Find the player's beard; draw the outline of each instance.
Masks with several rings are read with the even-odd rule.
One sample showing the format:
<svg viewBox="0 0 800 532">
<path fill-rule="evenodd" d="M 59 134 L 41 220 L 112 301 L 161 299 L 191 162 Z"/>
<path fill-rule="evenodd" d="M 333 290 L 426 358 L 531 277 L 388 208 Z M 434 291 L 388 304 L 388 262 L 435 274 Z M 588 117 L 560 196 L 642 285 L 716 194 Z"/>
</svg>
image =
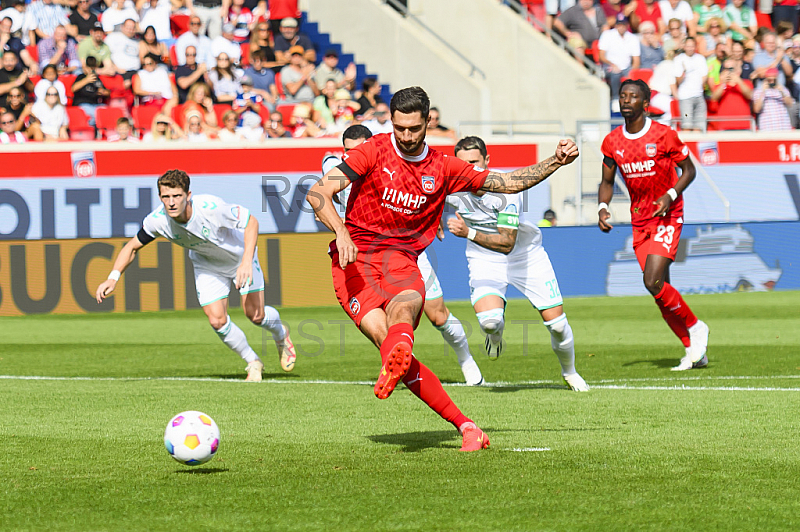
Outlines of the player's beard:
<svg viewBox="0 0 800 532">
<path fill-rule="evenodd" d="M 424 143 L 426 137 L 424 132 L 420 139 L 416 142 L 412 144 L 407 144 L 402 142 L 395 137 L 398 149 L 404 154 L 408 156 L 415 156 L 419 155 L 420 149 Z"/>
</svg>

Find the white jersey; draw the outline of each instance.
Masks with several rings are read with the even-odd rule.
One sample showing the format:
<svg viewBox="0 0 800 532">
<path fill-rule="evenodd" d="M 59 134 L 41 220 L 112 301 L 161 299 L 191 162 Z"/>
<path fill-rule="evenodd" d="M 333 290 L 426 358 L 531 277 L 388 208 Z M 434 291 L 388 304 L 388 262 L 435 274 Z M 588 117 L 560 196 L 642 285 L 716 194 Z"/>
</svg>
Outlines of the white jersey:
<svg viewBox="0 0 800 532">
<path fill-rule="evenodd" d="M 498 227 L 518 230 L 517 238 L 515 246 L 511 253 L 507 255 L 487 249 L 471 241 L 467 241 L 467 257 L 479 255 L 486 258 L 488 254 L 497 255 L 496 259 L 501 262 L 512 259 L 521 254 L 525 254 L 542 245 L 542 237 L 540 229 L 534 224 L 528 221 L 522 208 L 522 193 L 510 194 L 488 193 L 481 196 L 466 192 L 448 196 L 447 201 L 454 206 L 468 227 L 487 234 L 498 234 Z"/>
<path fill-rule="evenodd" d="M 147 216 L 143 222 L 143 231 L 152 238 L 161 236 L 175 244 L 189 249 L 189 256 L 195 266 L 225 275 L 233 275 L 241 262 L 244 250 L 244 230 L 250 218 L 249 210 L 239 205 L 225 203 L 221 198 L 211 195 L 200 194 L 191 196 L 192 216 L 186 224 L 180 224 L 167 215 L 162 205 Z"/>
</svg>

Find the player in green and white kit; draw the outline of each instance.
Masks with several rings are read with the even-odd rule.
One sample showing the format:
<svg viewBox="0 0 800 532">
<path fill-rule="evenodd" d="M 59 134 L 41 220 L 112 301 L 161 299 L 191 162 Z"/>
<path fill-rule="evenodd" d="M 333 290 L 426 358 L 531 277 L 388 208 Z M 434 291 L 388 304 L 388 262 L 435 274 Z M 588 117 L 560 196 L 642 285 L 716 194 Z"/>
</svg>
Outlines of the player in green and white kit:
<svg viewBox="0 0 800 532">
<path fill-rule="evenodd" d="M 249 320 L 271 333 L 278 349 L 281 366 L 284 371 L 292 371 L 296 360 L 295 349 L 276 309 L 264 305 L 264 280 L 257 255 L 258 222 L 245 207 L 226 203 L 220 198 L 210 195 L 191 195 L 189 175 L 179 170 L 170 170 L 158 179 L 159 198 L 163 204 L 144 218 L 142 229 L 123 248 L 118 255 L 108 279 L 97 287 L 96 298 L 99 303 L 113 292 L 121 275 L 133 261 L 138 250 L 160 236 L 176 244 L 189 249 L 189 257 L 194 267 L 195 283 L 199 302 L 220 339 L 247 362 L 247 381 L 261 381 L 264 366 L 256 353 L 249 345 L 243 331 L 231 321 L 227 311 L 228 297 L 232 282 L 242 295 L 242 305 Z"/>
<path fill-rule="evenodd" d="M 554 270 L 547 254 L 542 245 L 542 233 L 534 223 L 525 220 L 521 202 L 522 194 L 503 194 L 487 193 L 481 196 L 470 193 L 459 193 L 448 198 L 448 202 L 456 207 L 457 215 L 447 221 L 448 228 L 455 236 L 468 238 L 466 254 L 470 273 L 471 300 L 481 327 L 486 335 L 485 345 L 487 356 L 497 359 L 504 347 L 503 337 L 506 288 L 510 284 L 521 291 L 538 311 L 551 335 L 551 345 L 560 362 L 563 379 L 573 391 L 589 391 L 588 385 L 575 370 L 574 340 L 572 330 L 563 311 L 563 302 Z M 466 162 L 484 168 L 488 168 L 489 158 L 485 144 L 480 137 L 463 138 L 455 145 L 455 155 Z"/>
</svg>

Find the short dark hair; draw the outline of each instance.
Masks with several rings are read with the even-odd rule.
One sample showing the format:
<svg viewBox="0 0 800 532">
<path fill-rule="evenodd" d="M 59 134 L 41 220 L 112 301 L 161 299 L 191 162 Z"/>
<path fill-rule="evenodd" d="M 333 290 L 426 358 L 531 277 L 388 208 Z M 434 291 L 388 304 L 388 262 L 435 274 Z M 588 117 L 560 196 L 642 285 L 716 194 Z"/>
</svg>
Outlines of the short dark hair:
<svg viewBox="0 0 800 532">
<path fill-rule="evenodd" d="M 556 213 L 551 209 L 547 209 L 543 214 L 543 219 L 551 221 L 557 219 Z"/>
<path fill-rule="evenodd" d="M 258 59 L 262 61 L 266 61 L 266 54 L 264 50 L 263 49 L 259 49 L 254 51 L 251 53 L 251 60 L 254 61 Z"/>
<path fill-rule="evenodd" d="M 88 68 L 93 68 L 97 67 L 97 58 L 94 56 L 90 55 L 86 57 L 85 63 Z"/>
<path fill-rule="evenodd" d="M 184 192 L 189 193 L 190 179 L 186 172 L 178 169 L 174 169 L 166 172 L 158 178 L 157 185 L 160 191 L 160 187 L 175 188 L 181 188 Z"/>
<path fill-rule="evenodd" d="M 461 151 L 469 151 L 474 149 L 478 149 L 482 156 L 485 158 L 488 152 L 484 141 L 480 137 L 474 136 L 467 136 L 458 141 L 454 149 L 454 154 L 457 155 Z"/>
<path fill-rule="evenodd" d="M 117 119 L 116 124 L 118 126 L 125 124 L 126 124 L 130 127 L 132 125 L 130 120 L 126 117 L 121 117 Z"/>
<path fill-rule="evenodd" d="M 342 137 L 342 140 L 351 140 L 368 139 L 372 137 L 372 132 L 365 126 L 358 124 L 352 125 L 345 130 Z"/>
<path fill-rule="evenodd" d="M 406 114 L 410 114 L 414 112 L 420 112 L 421 116 L 425 121 L 428 118 L 430 109 L 430 100 L 427 94 L 422 88 L 416 86 L 402 89 L 393 95 L 390 104 L 391 117 L 393 117 L 396 111 Z"/>
<path fill-rule="evenodd" d="M 633 85 L 639 87 L 643 94 L 645 101 L 649 102 L 651 97 L 651 91 L 649 87 L 643 80 L 637 79 L 626 79 L 621 83 L 620 88 L 620 92 L 627 85 Z"/>
<path fill-rule="evenodd" d="M 49 64 L 43 68 L 42 73 L 42 77 L 47 70 L 52 70 L 56 73 L 56 77 L 58 77 L 58 70 L 56 66 L 57 65 Z"/>
</svg>

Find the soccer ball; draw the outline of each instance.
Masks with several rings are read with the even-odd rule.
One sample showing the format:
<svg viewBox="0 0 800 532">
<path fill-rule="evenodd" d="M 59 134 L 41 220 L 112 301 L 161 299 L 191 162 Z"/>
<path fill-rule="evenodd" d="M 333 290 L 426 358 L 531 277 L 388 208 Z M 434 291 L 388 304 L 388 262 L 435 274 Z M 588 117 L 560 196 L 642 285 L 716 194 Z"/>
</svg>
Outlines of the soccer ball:
<svg viewBox="0 0 800 532">
<path fill-rule="evenodd" d="M 214 456 L 218 449 L 220 438 L 219 428 L 211 417 L 199 411 L 186 411 L 177 415 L 170 420 L 165 430 L 164 441 L 166 448 L 172 458 L 185 465 L 194 466 L 208 462 Z"/>
</svg>

